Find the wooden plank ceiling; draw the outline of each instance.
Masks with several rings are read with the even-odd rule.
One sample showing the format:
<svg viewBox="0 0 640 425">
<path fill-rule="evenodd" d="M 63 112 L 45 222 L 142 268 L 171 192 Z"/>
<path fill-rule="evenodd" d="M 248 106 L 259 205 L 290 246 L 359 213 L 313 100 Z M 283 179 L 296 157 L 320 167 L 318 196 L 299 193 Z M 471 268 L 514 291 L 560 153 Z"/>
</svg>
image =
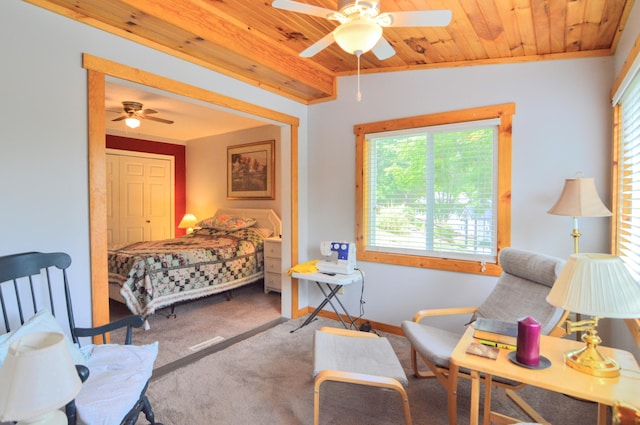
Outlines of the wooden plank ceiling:
<svg viewBox="0 0 640 425">
<path fill-rule="evenodd" d="M 307 104 L 334 99 L 336 95 L 336 77 L 356 73 L 357 58 L 341 50 L 335 43 L 311 58 L 301 58 L 297 54 L 337 27 L 335 21 L 272 8 L 270 0 L 24 0 L 54 12 L 179 57 Z M 378 60 L 370 51 L 361 57 L 361 73 L 404 71 L 402 70 L 601 56 L 613 54 L 634 0 L 381 0 L 381 12 L 445 9 L 452 10 L 453 19 L 447 27 L 431 28 L 384 28 L 383 34 L 397 52 L 390 59 Z M 338 0 L 298 0 L 309 4 L 335 10 Z"/>
</svg>

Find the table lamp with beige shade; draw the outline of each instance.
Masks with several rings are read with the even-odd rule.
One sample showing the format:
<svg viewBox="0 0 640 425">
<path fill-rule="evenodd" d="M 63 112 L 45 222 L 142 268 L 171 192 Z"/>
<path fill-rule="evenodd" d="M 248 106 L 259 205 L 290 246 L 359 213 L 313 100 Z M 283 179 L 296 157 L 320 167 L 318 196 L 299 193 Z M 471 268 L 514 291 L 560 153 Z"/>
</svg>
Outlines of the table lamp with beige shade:
<svg viewBox="0 0 640 425">
<path fill-rule="evenodd" d="M 191 214 L 192 213 L 188 213 L 183 216 L 183 217 L 178 226 L 178 228 L 185 229 L 187 234 L 191 234 L 193 231 L 193 229 L 198 221 L 195 215 Z"/>
<path fill-rule="evenodd" d="M 66 414 L 59 409 L 75 398 L 80 391 L 82 384 L 63 335 L 58 333 L 29 333 L 13 341 L 9 346 L 7 355 L 0 369 L 0 421 L 18 421 L 18 425 L 64 425 L 68 423 Z"/>
<path fill-rule="evenodd" d="M 633 278 L 620 257 L 608 254 L 590 253 L 570 255 L 546 299 L 551 304 L 569 311 L 593 317 L 591 319 L 565 322 L 567 333 L 583 331 L 582 341 L 587 345 L 581 349 L 565 352 L 565 363 L 570 367 L 598 377 L 615 377 L 620 375 L 620 368 L 617 363 L 599 352 L 597 348 L 601 341 L 596 329 L 598 322 L 601 318 L 633 318 L 640 317 L 640 283 Z"/>
<path fill-rule="evenodd" d="M 579 178 L 566 179 L 564 187 L 560 197 L 548 212 L 549 214 L 567 216 L 573 217 L 573 230 L 571 234 L 574 239 L 574 253 L 579 253 L 579 239 L 581 235 L 579 231 L 578 222 L 578 217 L 603 217 L 612 215 L 611 211 L 604 205 L 598 195 L 593 178 L 589 178 L 577 177 Z"/>
</svg>

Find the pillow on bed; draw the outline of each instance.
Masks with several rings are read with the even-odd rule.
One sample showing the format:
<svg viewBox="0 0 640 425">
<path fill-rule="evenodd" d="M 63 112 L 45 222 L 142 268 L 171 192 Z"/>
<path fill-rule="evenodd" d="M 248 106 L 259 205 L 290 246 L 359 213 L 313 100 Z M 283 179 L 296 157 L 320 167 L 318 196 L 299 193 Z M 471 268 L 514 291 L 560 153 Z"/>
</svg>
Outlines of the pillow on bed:
<svg viewBox="0 0 640 425">
<path fill-rule="evenodd" d="M 255 225 L 256 221 L 254 218 L 229 215 L 220 215 L 222 216 L 212 217 L 203 220 L 196 224 L 196 227 L 211 228 L 218 230 L 237 230 L 250 227 Z"/>
</svg>

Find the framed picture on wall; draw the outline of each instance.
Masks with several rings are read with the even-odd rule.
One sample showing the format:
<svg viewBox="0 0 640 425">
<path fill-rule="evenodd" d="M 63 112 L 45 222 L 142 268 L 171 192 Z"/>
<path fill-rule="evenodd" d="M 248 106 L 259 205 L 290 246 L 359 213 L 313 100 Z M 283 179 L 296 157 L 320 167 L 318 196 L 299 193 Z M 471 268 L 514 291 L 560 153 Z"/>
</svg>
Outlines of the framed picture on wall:
<svg viewBox="0 0 640 425">
<path fill-rule="evenodd" d="M 275 175 L 275 140 L 229 146 L 227 148 L 227 199 L 275 199 L 274 187 Z"/>
</svg>

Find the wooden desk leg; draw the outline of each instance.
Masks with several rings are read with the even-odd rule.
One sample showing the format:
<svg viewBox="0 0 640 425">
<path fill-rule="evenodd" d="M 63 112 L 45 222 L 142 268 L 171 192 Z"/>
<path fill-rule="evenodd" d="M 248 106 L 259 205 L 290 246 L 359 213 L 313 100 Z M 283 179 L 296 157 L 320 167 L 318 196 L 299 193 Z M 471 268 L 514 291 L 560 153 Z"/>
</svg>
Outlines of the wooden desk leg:
<svg viewBox="0 0 640 425">
<path fill-rule="evenodd" d="M 492 387 L 492 376 L 486 373 L 485 378 L 485 391 L 484 408 L 484 412 L 483 417 L 484 415 L 483 425 L 490 425 L 491 413 L 491 409 Z"/>
<path fill-rule="evenodd" d="M 608 407 L 606 404 L 598 403 L 598 420 L 597 424 L 600 425 L 606 425 L 607 423 L 608 411 Z"/>
<path fill-rule="evenodd" d="M 480 375 L 478 371 L 472 370 L 471 373 L 471 389 L 470 412 L 470 425 L 478 425 L 479 415 L 479 409 L 480 387 Z"/>
<path fill-rule="evenodd" d="M 457 392 L 459 367 L 455 363 L 451 362 L 450 364 L 448 380 L 448 411 L 449 425 L 457 425 Z"/>
</svg>

